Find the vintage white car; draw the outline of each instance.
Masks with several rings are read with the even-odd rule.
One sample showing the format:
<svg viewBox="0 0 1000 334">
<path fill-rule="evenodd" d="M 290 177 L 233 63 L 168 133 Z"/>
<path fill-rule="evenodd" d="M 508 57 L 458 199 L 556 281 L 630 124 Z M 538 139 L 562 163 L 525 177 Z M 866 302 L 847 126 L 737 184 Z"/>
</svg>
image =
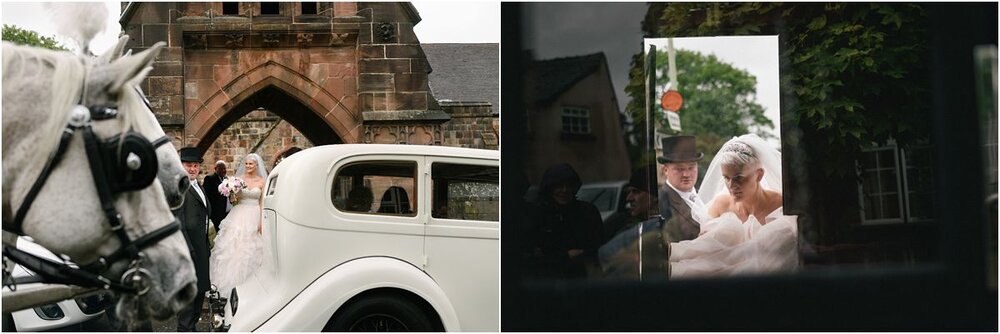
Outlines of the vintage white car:
<svg viewBox="0 0 1000 334">
<path fill-rule="evenodd" d="M 72 331 L 79 330 L 79 327 L 72 327 L 94 319 L 99 318 L 110 305 L 110 293 L 102 291 L 88 294 L 74 298 L 32 308 L 3 314 L 3 332 L 28 332 L 53 330 Z M 73 266 L 71 262 L 62 259 L 45 248 L 37 244 L 29 237 L 19 236 L 16 244 L 18 249 L 52 261 L 65 262 Z M 27 277 L 37 275 L 18 264 L 14 264 L 11 271 L 12 277 Z M 21 289 L 30 289 L 42 286 L 45 283 L 28 283 L 16 286 Z M 4 286 L 3 291 L 10 291 L 9 286 Z"/>
<path fill-rule="evenodd" d="M 498 151 L 417 145 L 342 144 L 310 148 L 286 158 L 269 174 L 263 200 L 264 265 L 245 283 L 222 295 L 230 298 L 225 310 L 229 331 L 291 331 L 304 332 L 333 331 L 499 331 L 499 155 Z"/>
</svg>

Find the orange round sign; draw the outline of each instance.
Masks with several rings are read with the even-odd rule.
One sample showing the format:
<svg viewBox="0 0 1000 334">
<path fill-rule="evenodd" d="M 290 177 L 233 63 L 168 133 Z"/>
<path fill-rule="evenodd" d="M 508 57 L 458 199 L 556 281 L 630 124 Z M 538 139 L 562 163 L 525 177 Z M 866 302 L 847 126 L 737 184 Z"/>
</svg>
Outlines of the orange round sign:
<svg viewBox="0 0 1000 334">
<path fill-rule="evenodd" d="M 681 95 L 678 91 L 674 90 L 669 90 L 662 95 L 661 101 L 661 105 L 665 110 L 677 112 L 682 108 L 683 104 L 683 99 Z"/>
</svg>

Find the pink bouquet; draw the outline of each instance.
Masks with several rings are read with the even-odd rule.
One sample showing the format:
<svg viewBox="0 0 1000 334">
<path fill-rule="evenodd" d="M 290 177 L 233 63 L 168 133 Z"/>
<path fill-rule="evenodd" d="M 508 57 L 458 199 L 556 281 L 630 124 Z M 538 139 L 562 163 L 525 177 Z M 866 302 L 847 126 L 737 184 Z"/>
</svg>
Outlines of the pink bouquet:
<svg viewBox="0 0 1000 334">
<path fill-rule="evenodd" d="M 236 196 L 239 192 L 247 187 L 246 183 L 241 178 L 237 177 L 230 177 L 223 180 L 221 184 L 219 185 L 218 190 L 221 195 L 229 197 L 231 201 L 235 204 L 236 202 Z"/>
</svg>

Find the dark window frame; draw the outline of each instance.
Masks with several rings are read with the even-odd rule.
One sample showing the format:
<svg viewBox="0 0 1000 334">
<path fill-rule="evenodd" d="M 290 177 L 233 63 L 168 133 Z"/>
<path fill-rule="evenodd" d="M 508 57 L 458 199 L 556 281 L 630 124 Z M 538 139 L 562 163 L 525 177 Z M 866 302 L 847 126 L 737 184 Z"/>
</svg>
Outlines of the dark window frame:
<svg viewBox="0 0 1000 334">
<path fill-rule="evenodd" d="M 973 72 L 956 70 L 973 68 L 972 45 L 997 43 L 997 3 L 970 4 L 928 4 L 927 14 L 934 24 L 928 36 L 932 62 L 929 70 L 934 90 L 926 97 L 933 108 L 934 163 L 937 191 L 934 196 L 939 234 L 940 260 L 934 263 L 907 268 L 820 270 L 791 275 L 672 281 L 668 283 L 643 282 L 569 281 L 538 282 L 522 280 L 517 241 L 523 228 L 518 222 L 526 205 L 520 198 L 527 187 L 518 174 L 524 162 L 520 158 L 501 159 L 504 184 L 502 211 L 506 223 L 502 233 L 502 331 L 739 331 L 807 331 L 889 330 L 898 331 L 997 331 L 997 282 L 988 282 L 986 272 L 985 217 L 981 158 L 977 127 Z M 522 28 L 521 3 L 505 3 L 501 10 L 504 21 L 502 37 L 504 105 L 510 110 L 525 110 L 520 76 L 525 64 L 520 60 Z M 525 114 L 514 112 L 504 115 L 503 157 L 524 157 Z M 968 158 L 969 163 L 947 163 L 957 156 Z M 781 39 L 779 53 L 788 42 Z M 782 126 L 783 137 L 790 130 Z"/>
</svg>

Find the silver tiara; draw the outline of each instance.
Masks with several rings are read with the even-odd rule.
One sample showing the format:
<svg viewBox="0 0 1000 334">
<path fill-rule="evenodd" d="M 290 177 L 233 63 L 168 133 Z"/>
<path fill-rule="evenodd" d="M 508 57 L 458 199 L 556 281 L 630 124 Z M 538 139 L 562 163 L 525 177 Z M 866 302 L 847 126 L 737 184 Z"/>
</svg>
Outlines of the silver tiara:
<svg viewBox="0 0 1000 334">
<path fill-rule="evenodd" d="M 720 149 L 720 153 L 723 152 L 733 152 L 738 154 L 747 156 L 754 157 L 755 155 L 752 148 L 747 144 L 740 141 L 733 140 L 726 144 Z"/>
</svg>

